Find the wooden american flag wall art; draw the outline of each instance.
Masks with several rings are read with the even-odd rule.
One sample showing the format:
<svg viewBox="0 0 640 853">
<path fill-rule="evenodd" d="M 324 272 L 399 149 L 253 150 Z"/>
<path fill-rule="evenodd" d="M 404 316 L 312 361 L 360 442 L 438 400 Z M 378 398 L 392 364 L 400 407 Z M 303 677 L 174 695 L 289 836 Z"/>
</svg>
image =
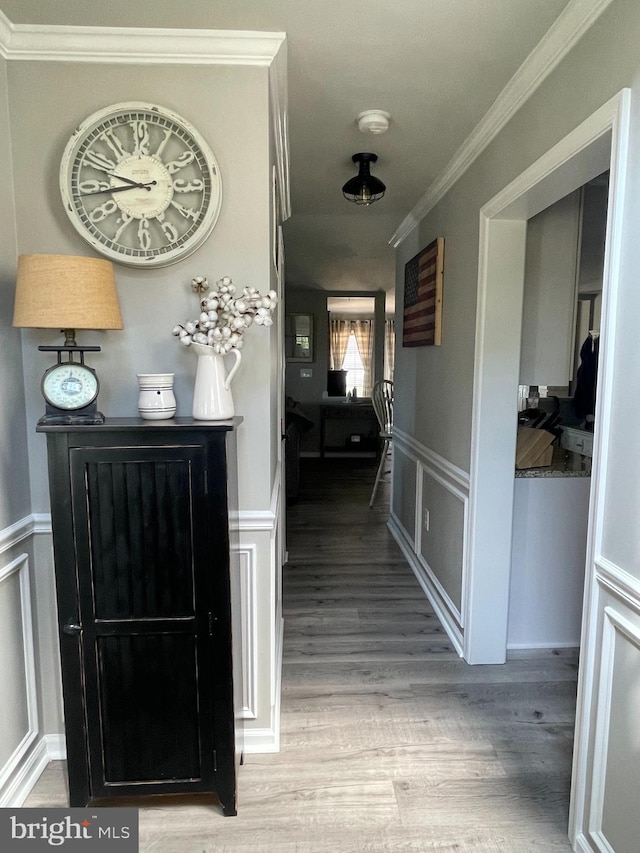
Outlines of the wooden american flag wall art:
<svg viewBox="0 0 640 853">
<path fill-rule="evenodd" d="M 438 237 L 405 265 L 403 329 L 402 345 L 406 347 L 415 346 L 441 345 L 442 297 L 444 261 L 444 237 Z"/>
</svg>

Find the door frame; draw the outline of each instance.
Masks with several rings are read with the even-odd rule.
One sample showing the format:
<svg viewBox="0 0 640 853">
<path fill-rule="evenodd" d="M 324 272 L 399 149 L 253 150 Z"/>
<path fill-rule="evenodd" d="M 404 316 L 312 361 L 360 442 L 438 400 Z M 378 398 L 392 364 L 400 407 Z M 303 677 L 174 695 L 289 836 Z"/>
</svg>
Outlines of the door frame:
<svg viewBox="0 0 640 853">
<path fill-rule="evenodd" d="M 572 840 L 580 835 L 589 785 L 588 746 L 593 733 L 593 701 L 596 660 L 597 602 L 593 595 L 601 547 L 613 380 L 617 298 L 629 134 L 630 90 L 624 88 L 487 203 L 480 211 L 480 239 L 469 512 L 470 516 L 470 557 L 466 591 L 466 625 L 463 656 L 470 663 L 500 663 L 506 660 L 512 532 L 516 430 L 514 424 L 517 401 L 527 220 L 609 168 L 610 172 L 599 365 L 587 543 L 580 668 L 569 825 Z"/>
<path fill-rule="evenodd" d="M 527 220 L 603 172 L 610 169 L 609 207 L 603 293 L 598 403 L 591 484 L 592 510 L 589 525 L 588 563 L 592 566 L 594 549 L 601 525 L 600 492 L 609 419 L 606 401 L 610 398 L 616 297 L 630 102 L 629 89 L 619 92 L 480 209 L 480 237 L 469 508 L 469 571 L 466 579 L 464 657 L 469 663 L 503 663 L 506 659 L 512 532 L 516 430 L 514 426 L 518 392 L 526 230 Z"/>
</svg>

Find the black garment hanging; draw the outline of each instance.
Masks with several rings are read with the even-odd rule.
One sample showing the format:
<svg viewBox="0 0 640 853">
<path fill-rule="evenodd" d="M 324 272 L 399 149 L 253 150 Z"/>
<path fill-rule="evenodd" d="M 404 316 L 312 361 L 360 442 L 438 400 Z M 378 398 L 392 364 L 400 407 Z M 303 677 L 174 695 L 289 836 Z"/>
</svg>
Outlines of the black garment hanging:
<svg viewBox="0 0 640 853">
<path fill-rule="evenodd" d="M 573 405 L 577 416 L 582 418 L 595 413 L 595 407 L 599 345 L 599 334 L 590 332 L 580 350 L 580 356 L 581 362 L 576 375 L 576 386 L 573 401 Z"/>
</svg>

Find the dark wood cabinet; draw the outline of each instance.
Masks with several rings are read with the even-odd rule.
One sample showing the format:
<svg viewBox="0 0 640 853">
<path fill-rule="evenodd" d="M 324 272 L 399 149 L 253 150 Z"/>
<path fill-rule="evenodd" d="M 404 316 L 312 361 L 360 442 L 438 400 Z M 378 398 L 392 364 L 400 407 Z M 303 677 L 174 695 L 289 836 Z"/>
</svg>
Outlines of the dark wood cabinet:
<svg viewBox="0 0 640 853">
<path fill-rule="evenodd" d="M 70 805 L 81 807 L 101 798 L 168 793 L 207 792 L 216 793 L 226 815 L 236 814 L 236 777 L 242 747 L 238 692 L 241 681 L 239 574 L 234 568 L 231 516 L 236 510 L 235 430 L 241 419 L 212 424 L 177 418 L 170 421 L 111 419 L 97 426 L 40 426 L 47 439 L 70 797 Z"/>
</svg>

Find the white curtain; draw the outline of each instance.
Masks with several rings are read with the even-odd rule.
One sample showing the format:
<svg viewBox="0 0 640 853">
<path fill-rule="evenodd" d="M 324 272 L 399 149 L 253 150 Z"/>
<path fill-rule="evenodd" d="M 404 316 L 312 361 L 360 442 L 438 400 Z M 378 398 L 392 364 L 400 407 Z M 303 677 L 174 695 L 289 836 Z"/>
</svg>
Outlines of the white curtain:
<svg viewBox="0 0 640 853">
<path fill-rule="evenodd" d="M 393 381 L 395 354 L 395 325 L 394 320 L 385 320 L 385 337 L 384 360 L 384 377 L 386 380 Z"/>
<path fill-rule="evenodd" d="M 363 396 L 370 396 L 372 388 L 371 375 L 372 377 L 373 347 L 374 338 L 372 324 L 371 320 L 354 320 L 351 325 L 355 335 L 356 341 L 364 369 Z"/>
<path fill-rule="evenodd" d="M 347 320 L 330 319 L 330 370 L 338 370 L 342 369 L 342 365 L 346 354 L 349 338 L 351 331 L 351 324 Z"/>
</svg>

